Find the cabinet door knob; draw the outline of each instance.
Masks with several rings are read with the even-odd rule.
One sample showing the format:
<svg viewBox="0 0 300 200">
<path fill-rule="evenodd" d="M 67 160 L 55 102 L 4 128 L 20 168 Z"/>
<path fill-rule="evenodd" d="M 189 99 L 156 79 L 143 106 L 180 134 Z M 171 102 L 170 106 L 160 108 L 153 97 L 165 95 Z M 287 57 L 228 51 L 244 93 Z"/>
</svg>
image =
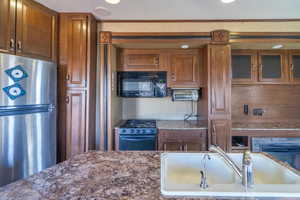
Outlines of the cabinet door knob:
<svg viewBox="0 0 300 200">
<path fill-rule="evenodd" d="M 184 151 L 187 152 L 188 150 L 188 145 L 186 143 L 184 146 Z"/>
<path fill-rule="evenodd" d="M 13 50 L 15 49 L 15 40 L 14 39 L 10 39 L 10 49 Z"/>
<path fill-rule="evenodd" d="M 174 72 L 172 72 L 171 74 L 171 78 L 174 82 L 176 80 L 176 76 Z"/>
<path fill-rule="evenodd" d="M 22 43 L 23 42 L 19 41 L 17 43 L 17 49 L 19 52 L 22 51 Z"/>
<path fill-rule="evenodd" d="M 159 65 L 159 57 L 155 57 L 154 60 L 155 65 Z"/>
<path fill-rule="evenodd" d="M 69 96 L 66 96 L 65 100 L 66 104 L 69 104 L 70 100 Z"/>
<path fill-rule="evenodd" d="M 68 74 L 67 73 L 66 78 L 67 81 L 70 80 L 70 75 Z"/>
</svg>

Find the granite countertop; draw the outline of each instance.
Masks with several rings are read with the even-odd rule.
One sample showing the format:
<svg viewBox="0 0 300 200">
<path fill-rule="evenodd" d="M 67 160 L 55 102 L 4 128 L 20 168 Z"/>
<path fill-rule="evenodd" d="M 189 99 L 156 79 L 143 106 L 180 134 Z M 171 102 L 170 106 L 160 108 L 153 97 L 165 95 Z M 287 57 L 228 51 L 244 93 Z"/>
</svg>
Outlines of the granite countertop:
<svg viewBox="0 0 300 200">
<path fill-rule="evenodd" d="M 192 120 L 187 121 L 181 120 L 158 120 L 157 123 L 157 128 L 160 129 L 177 130 L 198 130 L 207 129 L 208 125 L 207 126 L 207 121 L 201 120 L 200 121 Z"/>
<path fill-rule="evenodd" d="M 183 200 L 192 198 L 171 198 L 163 197 L 160 193 L 160 152 L 91 152 L 78 155 L 66 161 L 23 180 L 18 181 L 0 188 L 0 200 L 64 200 L 69 199 L 108 200 L 157 200 L 172 199 Z M 202 198 L 202 200 L 207 199 L 212 200 L 216 198 Z"/>
<path fill-rule="evenodd" d="M 298 123 L 292 123 L 274 122 L 264 122 L 262 123 L 259 122 L 255 123 L 232 123 L 232 130 L 279 130 L 277 131 L 281 130 L 285 131 L 286 130 L 291 130 L 300 131 L 300 122 Z"/>
<path fill-rule="evenodd" d="M 160 152 L 90 152 L 79 155 L 72 158 L 51 168 L 45 170 L 26 179 L 18 181 L 0 188 L 0 200 L 54 200 L 58 199 L 62 200 L 69 199 L 114 200 L 120 199 L 123 200 L 152 200 L 173 199 L 175 198 L 164 198 L 160 193 Z M 184 198 L 176 198 L 179 199 L 186 199 Z"/>
</svg>

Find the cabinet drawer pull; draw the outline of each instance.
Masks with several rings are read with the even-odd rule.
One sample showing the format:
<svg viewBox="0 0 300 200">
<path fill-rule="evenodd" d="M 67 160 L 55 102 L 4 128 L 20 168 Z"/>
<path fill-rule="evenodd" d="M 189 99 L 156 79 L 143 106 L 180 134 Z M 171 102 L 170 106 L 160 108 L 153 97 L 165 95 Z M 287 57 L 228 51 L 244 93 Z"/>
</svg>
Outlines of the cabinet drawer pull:
<svg viewBox="0 0 300 200">
<path fill-rule="evenodd" d="M 167 147 L 165 143 L 163 146 L 163 150 L 166 151 L 167 149 Z"/>
<path fill-rule="evenodd" d="M 69 96 L 66 96 L 65 100 L 66 104 L 69 104 L 70 100 Z"/>
<path fill-rule="evenodd" d="M 10 39 L 10 46 L 11 50 L 14 50 L 15 48 L 15 40 L 14 39 Z"/>
<path fill-rule="evenodd" d="M 22 43 L 23 42 L 19 41 L 17 43 L 17 49 L 18 51 L 22 51 Z"/>
</svg>

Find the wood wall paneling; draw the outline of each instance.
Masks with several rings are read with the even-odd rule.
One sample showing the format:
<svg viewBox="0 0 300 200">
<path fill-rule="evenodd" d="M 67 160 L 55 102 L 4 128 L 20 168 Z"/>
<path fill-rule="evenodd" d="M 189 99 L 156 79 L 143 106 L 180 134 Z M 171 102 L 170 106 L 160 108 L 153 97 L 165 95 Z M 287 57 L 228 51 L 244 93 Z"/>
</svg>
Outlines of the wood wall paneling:
<svg viewBox="0 0 300 200">
<path fill-rule="evenodd" d="M 234 122 L 265 122 L 267 121 L 272 122 L 276 121 L 280 122 L 299 121 L 300 117 L 300 86 L 296 85 L 250 85 L 246 86 L 232 86 L 232 120 Z M 261 116 L 253 116 L 253 108 L 261 108 L 266 112 Z M 245 115 L 243 111 L 243 104 L 249 105 L 249 115 Z"/>
</svg>

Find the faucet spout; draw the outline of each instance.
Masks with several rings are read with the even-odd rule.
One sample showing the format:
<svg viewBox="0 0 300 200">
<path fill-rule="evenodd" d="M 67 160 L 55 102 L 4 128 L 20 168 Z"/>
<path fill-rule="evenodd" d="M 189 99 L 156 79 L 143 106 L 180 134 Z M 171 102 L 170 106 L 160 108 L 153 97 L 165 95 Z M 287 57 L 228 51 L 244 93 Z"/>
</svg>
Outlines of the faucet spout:
<svg viewBox="0 0 300 200">
<path fill-rule="evenodd" d="M 209 151 L 215 152 L 219 154 L 224 160 L 233 170 L 242 180 L 243 177 L 242 173 L 242 169 L 240 169 L 232 159 L 219 147 L 215 145 L 211 145 L 209 148 Z"/>
</svg>

